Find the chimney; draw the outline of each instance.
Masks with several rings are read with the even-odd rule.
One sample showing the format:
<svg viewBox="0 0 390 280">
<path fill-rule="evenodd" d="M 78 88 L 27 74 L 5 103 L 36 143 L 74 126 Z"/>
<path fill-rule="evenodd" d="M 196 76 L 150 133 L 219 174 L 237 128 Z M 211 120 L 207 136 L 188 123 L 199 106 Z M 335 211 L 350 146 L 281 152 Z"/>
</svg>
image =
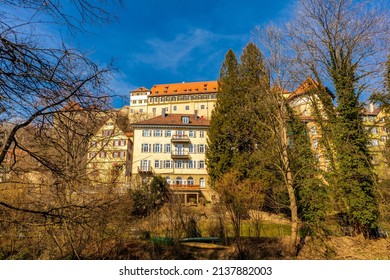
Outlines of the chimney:
<svg viewBox="0 0 390 280">
<path fill-rule="evenodd" d="M 194 110 L 195 119 L 199 118 L 198 117 L 198 110 Z"/>
<path fill-rule="evenodd" d="M 369 105 L 369 110 L 371 114 L 375 109 L 374 103 L 372 102 L 370 102 Z"/>
<path fill-rule="evenodd" d="M 162 117 L 165 118 L 166 116 L 166 108 L 162 108 Z"/>
</svg>

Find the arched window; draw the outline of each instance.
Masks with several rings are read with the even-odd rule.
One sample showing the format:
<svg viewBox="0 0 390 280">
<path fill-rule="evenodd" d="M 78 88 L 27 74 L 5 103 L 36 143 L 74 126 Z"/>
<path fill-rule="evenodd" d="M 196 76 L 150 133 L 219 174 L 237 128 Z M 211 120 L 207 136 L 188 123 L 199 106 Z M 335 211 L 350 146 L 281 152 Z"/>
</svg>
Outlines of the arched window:
<svg viewBox="0 0 390 280">
<path fill-rule="evenodd" d="M 171 180 L 169 176 L 168 176 L 165 178 L 167 183 L 170 185 L 171 184 Z"/>
<path fill-rule="evenodd" d="M 181 177 L 177 177 L 176 180 L 176 185 L 182 185 L 182 181 L 183 182 Z"/>
<path fill-rule="evenodd" d="M 199 183 L 200 183 L 200 187 L 204 188 L 205 186 L 205 179 L 204 178 L 200 178 Z"/>
<path fill-rule="evenodd" d="M 194 179 L 192 177 L 188 177 L 187 182 L 188 185 L 194 185 Z"/>
</svg>

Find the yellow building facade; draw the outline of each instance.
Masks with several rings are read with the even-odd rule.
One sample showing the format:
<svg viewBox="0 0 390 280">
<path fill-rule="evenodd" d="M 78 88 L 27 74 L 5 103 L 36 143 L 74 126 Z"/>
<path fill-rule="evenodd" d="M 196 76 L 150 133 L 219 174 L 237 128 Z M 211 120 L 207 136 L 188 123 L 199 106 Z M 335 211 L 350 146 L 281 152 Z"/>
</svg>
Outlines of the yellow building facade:
<svg viewBox="0 0 390 280">
<path fill-rule="evenodd" d="M 214 108 L 216 102 L 218 87 L 218 81 L 203 81 L 201 82 L 194 82 L 166 84 L 158 84 L 153 86 L 151 90 L 142 87 L 131 92 L 130 113 L 143 113 L 150 117 L 155 117 L 161 114 L 163 108 L 167 114 L 189 114 L 197 111 L 198 116 L 210 119 L 211 117 L 211 113 Z"/>
<path fill-rule="evenodd" d="M 169 184 L 172 191 L 185 203 L 196 203 L 209 201 L 213 201 L 213 195 L 208 183 L 208 177 L 205 162 L 205 157 L 207 138 L 207 132 L 210 122 L 206 118 L 193 114 L 168 114 L 163 111 L 161 115 L 154 118 L 136 123 L 132 125 L 134 133 L 134 145 L 132 165 L 132 187 L 135 188 L 141 186 L 142 182 L 150 178 L 154 175 L 162 176 Z"/>
<path fill-rule="evenodd" d="M 93 137 L 89 140 L 88 165 L 88 175 L 94 186 L 102 186 L 106 185 L 115 186 L 118 192 L 123 192 L 130 187 L 130 179 L 132 150 L 131 132 L 127 132 L 120 128 L 113 118 L 109 118 L 97 131 Z"/>
</svg>

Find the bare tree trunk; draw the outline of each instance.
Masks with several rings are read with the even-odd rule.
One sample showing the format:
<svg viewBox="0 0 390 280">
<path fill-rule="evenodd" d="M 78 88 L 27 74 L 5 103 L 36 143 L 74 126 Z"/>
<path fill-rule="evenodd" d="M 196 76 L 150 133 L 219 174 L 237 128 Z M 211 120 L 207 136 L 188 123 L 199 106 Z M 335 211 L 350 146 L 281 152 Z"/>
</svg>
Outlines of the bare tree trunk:
<svg viewBox="0 0 390 280">
<path fill-rule="evenodd" d="M 291 245 L 293 250 L 295 249 L 298 243 L 298 213 L 296 197 L 295 192 L 293 185 L 293 180 L 292 171 L 290 166 L 290 162 L 287 150 L 288 144 L 287 130 L 285 124 L 282 120 L 280 123 L 282 146 L 282 156 L 285 173 L 284 175 L 286 187 L 288 192 L 290 204 L 291 218 Z"/>
</svg>

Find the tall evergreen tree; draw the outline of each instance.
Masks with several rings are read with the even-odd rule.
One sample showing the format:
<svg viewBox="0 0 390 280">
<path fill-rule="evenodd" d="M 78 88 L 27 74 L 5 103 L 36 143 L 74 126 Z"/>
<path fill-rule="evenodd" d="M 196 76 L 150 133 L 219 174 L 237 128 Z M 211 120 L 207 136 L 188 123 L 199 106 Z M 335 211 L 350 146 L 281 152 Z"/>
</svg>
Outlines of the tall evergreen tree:
<svg viewBox="0 0 390 280">
<path fill-rule="evenodd" d="M 233 165 L 232 158 L 233 158 L 234 148 L 233 144 L 235 140 L 235 136 L 233 132 L 234 125 L 234 113 L 239 105 L 236 101 L 236 97 L 239 91 L 238 84 L 238 62 L 233 51 L 229 50 L 226 55 L 220 71 L 218 94 L 216 105 L 211 118 L 211 124 L 208 133 L 208 148 L 206 152 L 207 168 L 212 185 L 214 185 L 217 180 L 221 178 L 223 174 L 229 171 Z"/>
</svg>

